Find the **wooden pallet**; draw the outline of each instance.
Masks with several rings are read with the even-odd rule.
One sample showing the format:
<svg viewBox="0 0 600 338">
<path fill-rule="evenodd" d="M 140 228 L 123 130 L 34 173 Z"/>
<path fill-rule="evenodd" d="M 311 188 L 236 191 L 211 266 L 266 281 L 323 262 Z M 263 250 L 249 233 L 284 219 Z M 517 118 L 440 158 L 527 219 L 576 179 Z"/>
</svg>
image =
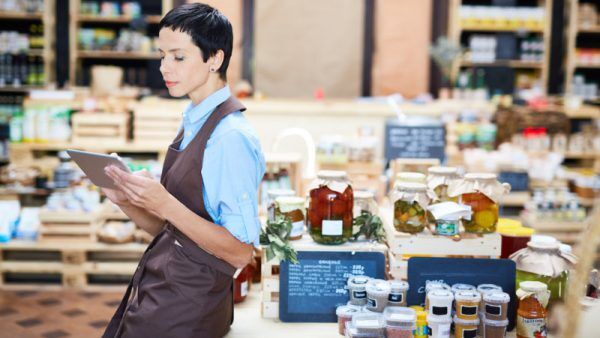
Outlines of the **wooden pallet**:
<svg viewBox="0 0 600 338">
<path fill-rule="evenodd" d="M 421 233 L 413 235 L 399 232 L 393 227 L 393 213 L 391 208 L 383 207 L 380 211 L 387 237 L 389 249 L 390 274 L 396 279 L 407 279 L 408 258 L 413 257 L 460 257 L 483 258 L 499 258 L 501 251 L 501 236 L 496 233 L 482 235 L 470 234 L 461 234 L 460 240 L 456 240 L 451 237 L 434 235 L 427 230 Z"/>
<path fill-rule="evenodd" d="M 129 116 L 125 114 L 93 113 L 80 113 L 72 115 L 72 124 L 73 128 L 72 137 L 72 142 L 79 144 L 96 144 L 108 141 L 112 143 L 126 143 L 128 139 L 129 129 Z"/>
<path fill-rule="evenodd" d="M 139 260 L 145 249 L 146 245 L 137 243 L 114 245 L 99 243 L 68 243 L 36 242 L 15 240 L 5 244 L 0 245 L 0 288 L 17 288 L 21 285 L 27 286 L 38 285 L 51 285 L 71 289 L 85 289 L 89 287 L 122 284 L 126 284 L 136 268 Z"/>
<path fill-rule="evenodd" d="M 261 316 L 264 318 L 279 318 L 279 290 L 280 282 L 279 277 L 280 273 L 279 268 L 279 264 L 276 260 L 266 261 L 266 254 L 263 254 L 261 264 L 261 287 L 262 291 L 261 308 Z M 322 245 L 314 242 L 306 232 L 300 240 L 291 242 L 292 246 L 298 251 L 329 251 L 338 252 L 342 251 L 365 252 L 382 252 L 387 258 L 387 247 L 383 244 L 364 242 L 348 242 L 344 244 L 335 246 L 329 245 Z"/>
<path fill-rule="evenodd" d="M 47 209 L 42 209 L 39 216 L 41 222 L 38 239 L 41 242 L 55 241 L 56 242 L 96 242 L 96 233 L 100 219 L 100 214 L 97 212 L 51 211 Z"/>
</svg>

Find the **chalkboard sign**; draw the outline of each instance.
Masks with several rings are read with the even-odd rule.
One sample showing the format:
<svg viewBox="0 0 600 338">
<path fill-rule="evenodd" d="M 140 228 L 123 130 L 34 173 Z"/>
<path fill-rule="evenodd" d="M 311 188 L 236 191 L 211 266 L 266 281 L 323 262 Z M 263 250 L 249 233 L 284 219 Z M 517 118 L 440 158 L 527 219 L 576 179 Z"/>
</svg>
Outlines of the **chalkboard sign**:
<svg viewBox="0 0 600 338">
<path fill-rule="evenodd" d="M 449 285 L 460 283 L 470 284 L 476 286 L 482 284 L 495 284 L 501 286 L 504 292 L 508 293 L 511 297 L 511 301 L 508 308 L 509 330 L 513 329 L 516 312 L 516 298 L 515 291 L 516 265 L 514 261 L 506 259 L 487 259 L 433 258 L 414 257 L 409 259 L 408 264 L 408 281 L 410 286 L 407 297 L 407 301 L 409 305 L 422 305 L 425 301 L 425 287 L 426 281 L 438 281 L 443 282 Z"/>
<path fill-rule="evenodd" d="M 370 277 L 384 279 L 385 257 L 382 252 L 348 252 L 310 251 L 299 251 L 298 256 L 299 264 L 289 264 L 289 262 L 282 262 L 280 266 L 280 288 L 279 319 L 284 322 L 337 322 L 335 310 L 338 305 L 346 304 L 349 299 L 346 283 L 350 275 L 365 275 Z"/>
<path fill-rule="evenodd" d="M 435 121 L 421 122 L 400 122 L 397 120 L 387 120 L 385 127 L 385 158 L 388 161 L 398 158 L 436 158 L 443 162 L 445 155 L 446 135 L 444 126 L 439 122 Z"/>
</svg>

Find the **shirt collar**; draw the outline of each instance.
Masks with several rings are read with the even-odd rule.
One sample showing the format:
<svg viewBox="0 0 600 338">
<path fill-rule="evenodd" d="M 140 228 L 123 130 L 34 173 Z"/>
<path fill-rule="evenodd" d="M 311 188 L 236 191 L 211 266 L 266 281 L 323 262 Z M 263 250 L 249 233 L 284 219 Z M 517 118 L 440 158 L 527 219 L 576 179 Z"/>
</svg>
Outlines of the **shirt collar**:
<svg viewBox="0 0 600 338">
<path fill-rule="evenodd" d="M 231 95 L 228 85 L 225 85 L 224 87 L 216 91 L 204 99 L 199 104 L 195 106 L 191 102 L 183 114 L 184 121 L 188 123 L 194 124 L 206 117 L 212 113 L 216 107 L 227 100 Z"/>
</svg>

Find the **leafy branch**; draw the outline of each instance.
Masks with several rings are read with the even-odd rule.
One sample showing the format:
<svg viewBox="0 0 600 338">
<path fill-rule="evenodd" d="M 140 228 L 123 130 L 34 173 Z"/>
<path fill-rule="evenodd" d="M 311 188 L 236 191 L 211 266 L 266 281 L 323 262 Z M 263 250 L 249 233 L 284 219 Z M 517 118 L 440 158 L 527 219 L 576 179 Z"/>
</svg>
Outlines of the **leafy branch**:
<svg viewBox="0 0 600 338">
<path fill-rule="evenodd" d="M 352 241 L 356 241 L 363 234 L 367 240 L 374 240 L 381 243 L 384 243 L 386 239 L 386 235 L 383 226 L 383 222 L 379 216 L 375 215 L 368 211 L 362 211 L 360 216 L 356 217 L 353 221 L 353 229 L 359 228 L 358 232 L 349 239 Z"/>
<path fill-rule="evenodd" d="M 261 231 L 260 238 L 260 244 L 266 247 L 265 251 L 267 262 L 275 258 L 279 261 L 287 260 L 294 264 L 298 264 L 297 253 L 293 247 L 289 243 L 289 238 L 292 228 L 292 223 L 288 218 L 280 217 L 272 221 L 267 221 L 266 228 Z"/>
</svg>

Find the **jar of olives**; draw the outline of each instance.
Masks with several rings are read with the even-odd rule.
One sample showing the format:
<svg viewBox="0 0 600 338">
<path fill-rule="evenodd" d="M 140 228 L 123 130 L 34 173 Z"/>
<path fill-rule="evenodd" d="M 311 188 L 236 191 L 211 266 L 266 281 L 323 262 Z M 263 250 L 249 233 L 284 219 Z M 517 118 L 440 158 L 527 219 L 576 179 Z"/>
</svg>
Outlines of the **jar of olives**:
<svg viewBox="0 0 600 338">
<path fill-rule="evenodd" d="M 317 179 L 310 185 L 309 204 L 307 211 L 307 226 L 310 234 L 315 242 L 323 244 L 341 244 L 347 241 L 352 235 L 353 211 L 353 192 L 346 173 L 342 171 L 319 171 L 317 175 Z"/>
<path fill-rule="evenodd" d="M 450 182 L 448 190 L 448 196 L 453 197 L 460 196 L 461 203 L 465 205 L 471 206 L 473 214 L 470 220 L 463 220 L 463 224 L 466 232 L 475 233 L 491 233 L 495 232 L 498 221 L 498 201 L 500 197 L 510 191 L 510 185 L 506 183 L 502 184 L 496 180 L 496 174 L 482 173 L 471 173 L 465 175 L 464 180 L 457 180 Z"/>
<path fill-rule="evenodd" d="M 435 193 L 437 202 L 444 202 L 449 201 L 458 202 L 458 197 L 450 198 L 448 195 L 448 186 L 449 182 L 453 180 L 458 178 L 457 168 L 453 167 L 444 167 L 437 166 L 428 168 L 427 185 L 429 189 Z"/>
<path fill-rule="evenodd" d="M 284 196 L 276 198 L 276 218 L 281 217 L 287 218 L 292 223 L 292 228 L 290 233 L 289 240 L 296 240 L 301 239 L 304 232 L 305 223 L 304 210 L 305 199 L 300 197 L 290 196 Z"/>
<path fill-rule="evenodd" d="M 422 232 L 428 224 L 426 212 L 426 208 L 431 200 L 427 192 L 427 186 L 421 183 L 403 182 L 398 182 L 392 194 L 392 200 L 394 200 L 394 227 L 399 231 L 413 234 Z"/>
</svg>

